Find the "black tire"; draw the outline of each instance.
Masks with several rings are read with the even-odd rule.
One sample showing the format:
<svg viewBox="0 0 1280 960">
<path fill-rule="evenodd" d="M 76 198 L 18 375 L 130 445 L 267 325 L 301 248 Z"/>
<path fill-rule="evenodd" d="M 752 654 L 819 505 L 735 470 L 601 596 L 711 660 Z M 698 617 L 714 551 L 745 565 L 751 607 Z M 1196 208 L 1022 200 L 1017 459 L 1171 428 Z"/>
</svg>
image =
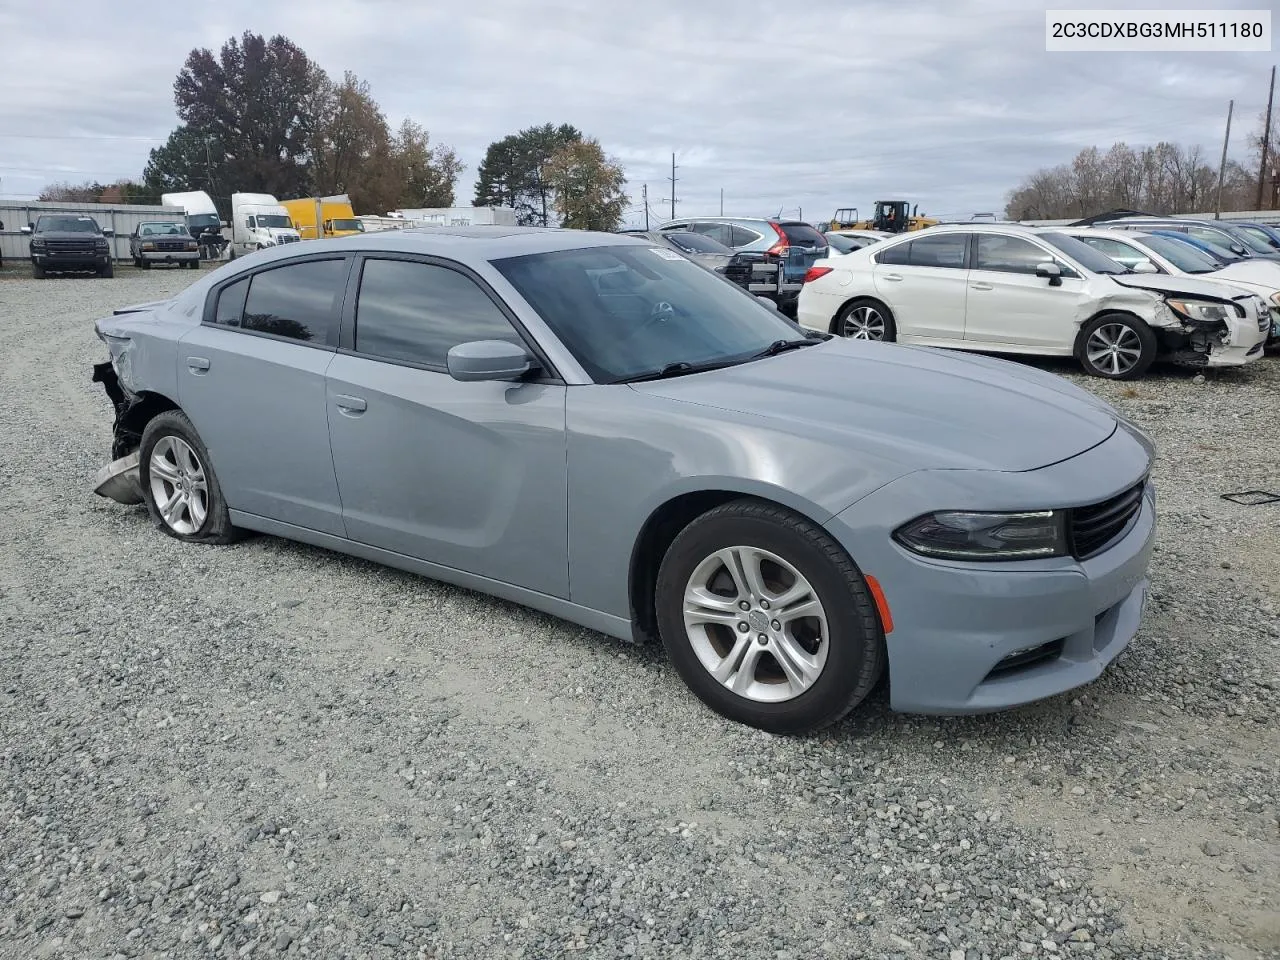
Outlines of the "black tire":
<svg viewBox="0 0 1280 960">
<path fill-rule="evenodd" d="M 228 544 L 240 538 L 240 532 L 231 524 L 227 505 L 222 493 L 207 450 L 188 418 L 181 411 L 173 410 L 161 413 L 148 422 L 143 432 L 140 448 L 140 480 L 148 512 L 154 524 L 164 533 L 182 541 L 215 544 Z M 184 533 L 174 529 L 163 517 L 152 490 L 151 461 L 156 445 L 167 437 L 178 437 L 193 451 L 205 476 L 207 508 L 205 518 L 199 527 L 192 532 Z"/>
<path fill-rule="evenodd" d="M 873 298 L 863 297 L 855 299 L 844 305 L 833 320 L 830 332 L 842 337 L 858 339 L 875 340 L 882 342 L 896 342 L 896 321 L 892 312 L 884 303 Z M 866 336 L 856 337 L 848 330 L 854 323 L 854 313 L 868 310 L 878 314 L 884 331 L 881 336 Z"/>
<path fill-rule="evenodd" d="M 677 536 L 661 562 L 656 587 L 656 611 L 659 631 L 671 661 L 691 690 L 711 709 L 732 720 L 776 734 L 796 734 L 819 730 L 840 720 L 865 698 L 881 677 L 886 659 L 884 636 L 873 597 L 855 563 L 828 533 L 803 517 L 776 504 L 745 497 L 717 507 L 693 521 Z M 696 653 L 683 619 L 685 588 L 702 562 L 718 551 L 733 546 L 746 546 L 769 551 L 793 566 L 807 580 L 826 612 L 828 633 L 825 665 L 812 685 L 792 698 L 771 703 L 749 698 L 729 690 L 711 675 Z M 725 626 L 721 635 L 725 644 L 736 635 Z"/>
<path fill-rule="evenodd" d="M 1141 378 L 1155 361 L 1158 351 L 1158 341 L 1152 330 L 1140 319 L 1130 314 L 1112 312 L 1102 314 L 1087 322 L 1081 329 L 1076 342 L 1075 355 L 1088 375 L 1115 380 L 1129 380 Z M 1119 339 L 1122 344 L 1138 351 L 1137 359 L 1129 366 L 1125 366 L 1127 354 L 1120 354 L 1116 363 L 1110 363 L 1090 359 L 1090 340 L 1096 334 L 1109 340 Z"/>
<path fill-rule="evenodd" d="M 114 278 L 114 266 L 113 262 L 109 261 L 98 269 L 98 275 L 103 278 Z"/>
<path fill-rule="evenodd" d="M 34 279 L 44 279 L 46 275 L 45 267 L 37 261 L 32 260 L 32 274 Z"/>
<path fill-rule="evenodd" d="M 200 263 L 198 259 L 189 261 L 189 265 L 190 269 L 196 270 L 200 270 Z"/>
</svg>

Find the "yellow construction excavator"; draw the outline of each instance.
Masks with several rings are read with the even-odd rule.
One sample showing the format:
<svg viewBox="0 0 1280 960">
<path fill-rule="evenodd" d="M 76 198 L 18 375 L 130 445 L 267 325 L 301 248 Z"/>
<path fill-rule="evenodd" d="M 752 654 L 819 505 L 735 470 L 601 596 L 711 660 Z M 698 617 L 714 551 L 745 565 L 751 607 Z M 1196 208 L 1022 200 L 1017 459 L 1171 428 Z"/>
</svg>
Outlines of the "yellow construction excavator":
<svg viewBox="0 0 1280 960">
<path fill-rule="evenodd" d="M 859 218 L 857 208 L 839 208 L 826 226 L 827 230 L 855 229 L 860 230 L 871 230 L 894 233 L 924 229 L 939 224 L 939 220 L 918 215 L 918 207 L 909 205 L 907 201 L 876 201 L 873 218 L 865 220 Z"/>
</svg>

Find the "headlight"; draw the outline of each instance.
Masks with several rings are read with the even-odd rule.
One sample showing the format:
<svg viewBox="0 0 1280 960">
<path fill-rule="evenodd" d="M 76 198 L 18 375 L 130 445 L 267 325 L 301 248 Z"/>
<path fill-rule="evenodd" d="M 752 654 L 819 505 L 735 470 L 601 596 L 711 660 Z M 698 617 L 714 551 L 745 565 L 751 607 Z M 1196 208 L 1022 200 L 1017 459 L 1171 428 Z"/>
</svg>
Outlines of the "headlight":
<svg viewBox="0 0 1280 960">
<path fill-rule="evenodd" d="M 143 242 L 141 245 L 141 251 L 154 251 L 156 248 L 154 242 Z"/>
<path fill-rule="evenodd" d="M 198 250 L 198 244 L 195 240 L 191 240 L 186 242 L 186 251 L 193 251 Z"/>
<path fill-rule="evenodd" d="M 37 250 L 44 249 L 46 245 L 46 241 L 42 239 L 33 239 L 31 242 L 31 249 Z"/>
<path fill-rule="evenodd" d="M 1167 299 L 1166 301 L 1173 310 L 1190 319 L 1203 322 L 1225 322 L 1245 315 L 1243 308 L 1236 305 L 1189 300 Z"/>
<path fill-rule="evenodd" d="M 899 542 L 916 553 L 930 557 L 961 560 L 1013 560 L 1064 556 L 1068 554 L 1064 511 L 1042 511 L 1006 513 L 944 511 L 925 515 L 899 528 L 894 535 Z"/>
<path fill-rule="evenodd" d="M 1276 291 L 1278 292 L 1273 293 L 1270 298 L 1271 302 L 1277 305 L 1280 305 L 1280 291 Z"/>
</svg>

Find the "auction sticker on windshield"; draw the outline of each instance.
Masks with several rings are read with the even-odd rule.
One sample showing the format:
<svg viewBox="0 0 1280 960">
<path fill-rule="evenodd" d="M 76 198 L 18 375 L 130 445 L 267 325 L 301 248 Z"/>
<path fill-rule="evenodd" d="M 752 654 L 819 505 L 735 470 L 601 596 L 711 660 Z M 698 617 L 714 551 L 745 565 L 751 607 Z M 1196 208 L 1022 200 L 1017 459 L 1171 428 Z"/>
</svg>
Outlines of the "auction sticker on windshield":
<svg viewBox="0 0 1280 960">
<path fill-rule="evenodd" d="M 683 259 L 681 255 L 673 251 L 662 249 L 663 248 L 651 247 L 650 250 L 662 258 L 667 260 L 678 261 Z"/>
</svg>

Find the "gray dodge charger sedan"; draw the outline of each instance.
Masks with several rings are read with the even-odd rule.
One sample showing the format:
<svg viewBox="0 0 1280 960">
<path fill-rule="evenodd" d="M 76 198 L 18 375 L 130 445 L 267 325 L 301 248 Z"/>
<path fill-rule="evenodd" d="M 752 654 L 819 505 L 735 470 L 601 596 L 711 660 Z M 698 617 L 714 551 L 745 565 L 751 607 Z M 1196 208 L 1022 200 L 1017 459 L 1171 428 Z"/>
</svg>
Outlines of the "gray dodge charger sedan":
<svg viewBox="0 0 1280 960">
<path fill-rule="evenodd" d="M 1143 611 L 1155 525 L 1150 440 L 1101 401 L 1058 377 L 1011 363 L 921 348 L 808 335 L 774 309 L 674 252 L 624 235 L 500 227 L 390 231 L 264 250 L 212 272 L 172 299 L 119 310 L 95 324 L 111 355 L 93 371 L 116 405 L 112 462 L 98 475 L 99 494 L 145 505 L 159 529 L 180 540 L 226 544 L 247 530 L 304 541 L 506 598 L 620 638 L 659 639 L 694 694 L 726 717 L 777 733 L 815 730 L 848 714 L 887 671 L 893 708 L 950 715 L 1007 708 L 1091 682 L 1134 636 Z"/>
</svg>

